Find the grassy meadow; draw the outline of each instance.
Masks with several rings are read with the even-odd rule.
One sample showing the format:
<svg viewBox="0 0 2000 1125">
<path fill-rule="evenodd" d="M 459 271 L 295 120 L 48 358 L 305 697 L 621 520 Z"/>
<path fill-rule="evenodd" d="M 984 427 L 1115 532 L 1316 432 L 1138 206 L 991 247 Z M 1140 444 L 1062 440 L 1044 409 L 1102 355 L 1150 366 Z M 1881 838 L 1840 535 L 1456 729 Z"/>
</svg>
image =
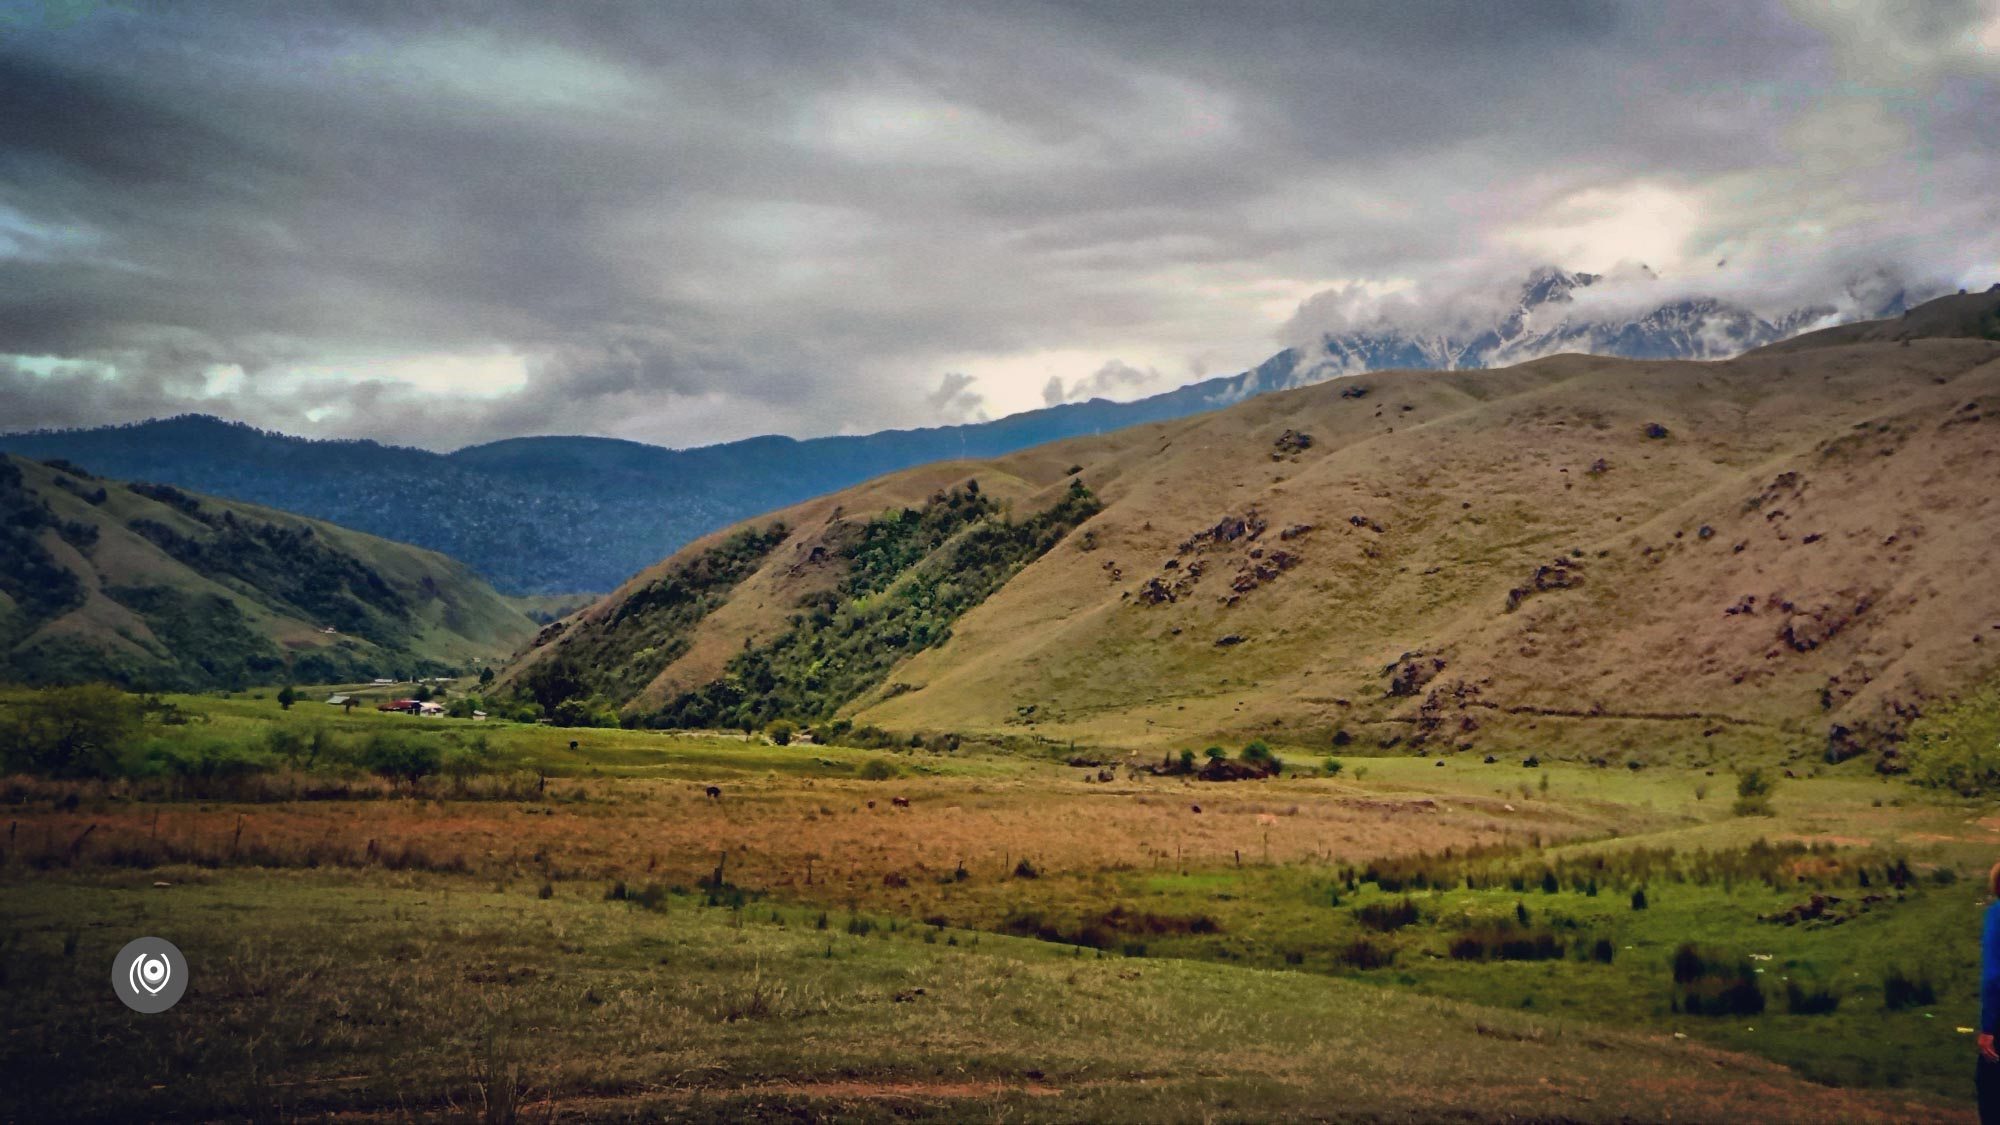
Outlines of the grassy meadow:
<svg viewBox="0 0 2000 1125">
<path fill-rule="evenodd" d="M 271 693 L 167 697 L 187 721 L 157 736 L 238 748 L 267 769 L 108 780 L 5 779 L 0 889 L 0 971 L 6 992 L 0 1118 L 355 1117 L 517 1119 L 782 1117 L 1205 1120 L 1285 1117 L 1777 1120 L 1962 1120 L 1969 1112 L 1979 913 L 2000 819 L 1850 763 L 1778 778 L 1767 815 L 1737 815 L 1735 774 L 1406 756 L 1325 758 L 1281 745 L 1283 777 L 1221 784 L 1142 772 L 1158 755 L 964 745 L 954 752 L 771 744 L 761 738 L 427 719 L 326 706 L 319 690 L 284 711 Z M 192 963 L 188 997 L 163 1017 L 128 1013 L 106 987 L 110 955 L 146 932 L 177 942 Z M 478 758 L 479 769 L 396 782 L 357 767 L 350 750 L 385 732 Z M 267 749 L 314 737 L 334 748 L 308 769 Z"/>
</svg>

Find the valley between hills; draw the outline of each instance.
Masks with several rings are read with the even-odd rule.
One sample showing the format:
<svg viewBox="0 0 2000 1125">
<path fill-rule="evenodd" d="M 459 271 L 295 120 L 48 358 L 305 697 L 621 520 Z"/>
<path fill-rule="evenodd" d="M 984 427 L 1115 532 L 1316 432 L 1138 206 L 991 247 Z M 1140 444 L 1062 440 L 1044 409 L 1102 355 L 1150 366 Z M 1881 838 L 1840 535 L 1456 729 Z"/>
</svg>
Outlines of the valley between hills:
<svg viewBox="0 0 2000 1125">
<path fill-rule="evenodd" d="M 1989 553 L 2000 532 L 2000 295 L 1978 293 L 1710 363 L 1557 356 L 1494 371 L 1376 372 L 997 458 L 909 468 L 712 533 L 586 605 L 510 601 L 443 556 L 177 487 L 103 480 L 81 465 L 8 458 L 7 636 L 20 683 L 0 690 L 8 829 L 0 844 L 0 1115 L 26 1119 L 1147 1120 L 1966 1121 L 1979 972 L 1975 919 L 1999 840 L 2000 592 Z M 110 1003 L 102 970 L 135 926 L 177 942 L 193 980 L 166 1023 Z"/>
</svg>

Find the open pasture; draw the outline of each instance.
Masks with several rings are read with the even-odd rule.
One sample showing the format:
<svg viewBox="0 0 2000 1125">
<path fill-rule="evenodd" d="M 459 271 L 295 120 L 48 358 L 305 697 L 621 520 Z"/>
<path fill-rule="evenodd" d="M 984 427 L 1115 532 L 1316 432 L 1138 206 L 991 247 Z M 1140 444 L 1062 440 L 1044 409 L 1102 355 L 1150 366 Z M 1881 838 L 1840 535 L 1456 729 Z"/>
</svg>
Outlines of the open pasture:
<svg viewBox="0 0 2000 1125">
<path fill-rule="evenodd" d="M 393 782 L 353 772 L 276 771 L 182 787 L 156 780 L 6 782 L 0 966 L 15 994 L 8 1051 L 55 1050 L 84 1040 L 143 1044 L 163 1026 L 130 1021 L 102 989 L 102 963 L 122 941 L 148 927 L 223 970 L 186 1004 L 165 1059 L 134 1060 L 128 1090 L 35 1080 L 20 1104 L 56 1113 L 170 1114 L 198 1106 L 269 1117 L 316 1113 L 736 1117 L 802 1112 L 917 1117 L 1228 1119 L 1333 1111 L 1394 1118 L 1466 1109 L 1581 1120 L 1663 1116 L 1777 1120 L 1953 1117 L 1967 1097 L 1980 884 L 2000 823 L 1851 766 L 1780 781 L 1769 817 L 1733 814 L 1733 775 L 1404 757 L 1346 759 L 1336 775 L 1279 746 L 1293 767 L 1276 780 L 1210 784 L 1112 766 L 1108 782 L 1051 750 L 877 751 L 690 735 L 418 719 L 248 698 L 179 697 L 199 736 L 255 748 L 278 730 L 390 731 L 487 748 L 490 776 Z M 201 1041 L 253 1043 L 225 1057 Z"/>
</svg>

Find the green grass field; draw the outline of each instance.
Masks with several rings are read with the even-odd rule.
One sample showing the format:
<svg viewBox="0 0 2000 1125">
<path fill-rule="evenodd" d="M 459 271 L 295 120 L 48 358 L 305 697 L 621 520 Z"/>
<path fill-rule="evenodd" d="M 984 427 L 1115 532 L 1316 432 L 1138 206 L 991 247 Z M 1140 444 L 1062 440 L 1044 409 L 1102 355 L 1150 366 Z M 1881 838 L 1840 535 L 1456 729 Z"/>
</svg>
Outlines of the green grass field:
<svg viewBox="0 0 2000 1125">
<path fill-rule="evenodd" d="M 1853 766 L 1780 782 L 1771 817 L 1731 815 L 1732 775 L 1349 757 L 1341 774 L 1215 785 L 1129 774 L 1099 784 L 1053 757 L 984 749 L 894 753 L 701 736 L 413 718 L 302 702 L 285 712 L 269 694 L 175 697 L 204 736 L 255 747 L 275 728 L 487 741 L 505 770 L 548 777 L 543 790 L 463 800 L 444 787 L 353 789 L 334 799 L 223 793 L 176 800 L 128 782 L 10 782 L 0 905 L 6 1119 L 387 1117 L 736 1119 L 770 1117 L 1212 1120 L 1331 1116 L 1368 1119 L 1769 1120 L 1955 1119 L 1968 1112 L 1982 876 L 2000 837 L 1977 806 L 1941 801 Z M 111 954 L 145 932 L 175 940 L 193 966 L 188 998 L 162 1017 L 126 1012 L 107 986 Z M 1719 963 L 1750 965 L 1763 1011 L 1725 1016 L 1682 1012 L 1673 956 L 1688 942 Z M 1548 959 L 1459 957 L 1468 934 L 1549 935 Z M 1765 919 L 1810 908 L 1816 893 L 1840 901 L 1793 925 Z M 891 781 L 859 779 L 871 758 L 896 765 Z M 1891 973 L 1931 991 L 1890 998 Z M 1356 964 L 1355 943 L 1369 942 L 1386 963 Z"/>
</svg>

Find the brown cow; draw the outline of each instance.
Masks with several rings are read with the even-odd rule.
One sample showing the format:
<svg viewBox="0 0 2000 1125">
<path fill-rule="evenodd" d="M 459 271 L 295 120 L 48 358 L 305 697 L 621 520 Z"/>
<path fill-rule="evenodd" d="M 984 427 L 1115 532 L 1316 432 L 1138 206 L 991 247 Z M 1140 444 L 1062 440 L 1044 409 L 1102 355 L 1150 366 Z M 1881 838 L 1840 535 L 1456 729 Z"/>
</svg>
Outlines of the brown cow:
<svg viewBox="0 0 2000 1125">
<path fill-rule="evenodd" d="M 902 808 L 910 808 L 910 800 L 906 797 L 898 796 L 891 799 L 891 803 L 893 807 Z"/>
</svg>

